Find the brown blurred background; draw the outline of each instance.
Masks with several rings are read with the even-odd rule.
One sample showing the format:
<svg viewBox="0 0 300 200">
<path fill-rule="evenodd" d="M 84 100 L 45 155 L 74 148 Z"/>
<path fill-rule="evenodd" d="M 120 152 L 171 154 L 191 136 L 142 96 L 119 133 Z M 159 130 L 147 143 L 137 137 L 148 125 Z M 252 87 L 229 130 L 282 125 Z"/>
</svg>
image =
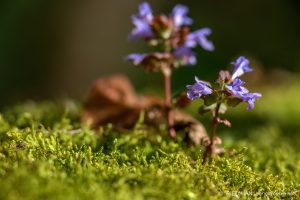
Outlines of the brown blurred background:
<svg viewBox="0 0 300 200">
<path fill-rule="evenodd" d="M 0 6 L 0 107 L 26 99 L 38 99 L 67 97 L 83 99 L 92 81 L 101 76 L 116 73 L 126 73 L 140 90 L 150 87 L 159 90 L 160 74 L 148 74 L 123 61 L 126 55 L 133 52 L 144 52 L 148 50 L 142 42 L 128 42 L 127 37 L 132 27 L 130 16 L 137 11 L 138 4 L 142 1 L 134 0 L 86 0 L 82 1 L 76 0 L 2 0 Z M 180 69 L 175 72 L 173 82 L 175 91 L 183 89 L 187 83 L 190 83 L 195 75 L 200 75 L 204 79 L 213 79 L 218 70 L 228 67 L 228 63 L 237 56 L 242 54 L 248 56 L 260 67 L 261 74 L 267 74 L 280 71 L 278 78 L 286 74 L 299 73 L 300 61 L 300 0 L 246 0 L 242 1 L 232 0 L 223 1 L 219 0 L 159 1 L 151 0 L 151 5 L 156 13 L 165 12 L 169 13 L 176 3 L 181 3 L 190 7 L 189 16 L 194 19 L 193 30 L 207 26 L 212 28 L 213 34 L 210 38 L 216 46 L 215 52 L 211 53 L 205 52 L 199 48 L 197 52 L 199 56 L 197 65 Z"/>
</svg>

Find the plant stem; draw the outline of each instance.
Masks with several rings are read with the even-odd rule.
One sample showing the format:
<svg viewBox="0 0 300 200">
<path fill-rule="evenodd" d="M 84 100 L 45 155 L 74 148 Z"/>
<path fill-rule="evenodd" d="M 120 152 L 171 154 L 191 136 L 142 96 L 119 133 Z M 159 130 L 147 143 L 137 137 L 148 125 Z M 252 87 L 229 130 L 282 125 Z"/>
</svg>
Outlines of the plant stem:
<svg viewBox="0 0 300 200">
<path fill-rule="evenodd" d="M 174 112 L 172 107 L 171 88 L 171 71 L 170 67 L 165 67 L 163 70 L 164 79 L 164 83 L 165 101 L 165 106 L 167 122 L 169 134 L 171 138 L 174 138 L 176 136 L 176 132 L 174 128 Z"/>
<path fill-rule="evenodd" d="M 214 140 L 216 136 L 216 131 L 218 123 L 219 112 L 221 104 L 222 103 L 218 102 L 214 111 L 213 118 L 211 123 L 211 127 L 210 142 L 206 149 L 204 153 L 203 160 L 203 164 L 207 161 L 208 157 L 212 157 L 214 153 L 215 150 L 213 149 L 215 148 L 214 144 Z"/>
</svg>

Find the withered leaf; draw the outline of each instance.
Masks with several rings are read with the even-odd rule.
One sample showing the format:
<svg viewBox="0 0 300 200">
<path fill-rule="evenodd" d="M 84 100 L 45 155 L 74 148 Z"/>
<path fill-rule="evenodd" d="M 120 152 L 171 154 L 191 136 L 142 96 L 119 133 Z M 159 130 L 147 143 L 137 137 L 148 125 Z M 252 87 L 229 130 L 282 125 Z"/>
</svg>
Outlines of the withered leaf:
<svg viewBox="0 0 300 200">
<path fill-rule="evenodd" d="M 242 102 L 242 99 L 232 96 L 230 97 L 229 97 L 227 101 L 227 105 L 233 107 L 237 106 L 238 104 Z"/>
<path fill-rule="evenodd" d="M 218 95 L 215 93 L 213 93 L 209 95 L 205 95 L 201 97 L 204 101 L 204 104 L 207 106 L 209 106 L 213 104 L 217 101 Z"/>
<path fill-rule="evenodd" d="M 217 104 L 213 104 L 209 106 L 203 105 L 198 109 L 198 113 L 202 115 L 208 112 L 211 112 L 215 110 Z"/>
<path fill-rule="evenodd" d="M 164 101 L 160 98 L 156 96 L 152 96 L 138 95 L 127 78 L 122 75 L 115 75 L 102 78 L 94 82 L 88 95 L 87 100 L 84 106 L 84 110 L 82 120 L 86 122 L 90 122 L 94 128 L 111 122 L 117 128 L 133 128 L 139 117 L 141 111 L 145 111 L 145 124 L 157 128 L 163 123 L 165 123 L 165 112 Z M 203 137 L 207 136 L 206 132 L 202 124 L 197 120 L 188 114 L 174 109 L 174 126 L 176 130 L 186 130 L 188 140 L 192 143 L 198 145 Z"/>
</svg>

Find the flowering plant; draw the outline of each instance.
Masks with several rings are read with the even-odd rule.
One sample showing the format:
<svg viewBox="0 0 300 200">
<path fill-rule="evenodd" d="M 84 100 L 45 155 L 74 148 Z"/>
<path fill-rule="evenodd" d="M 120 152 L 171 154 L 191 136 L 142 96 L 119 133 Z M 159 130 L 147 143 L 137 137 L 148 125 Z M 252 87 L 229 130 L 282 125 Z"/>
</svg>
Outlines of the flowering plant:
<svg viewBox="0 0 300 200">
<path fill-rule="evenodd" d="M 132 61 L 135 66 L 141 66 L 148 71 L 161 71 L 164 76 L 165 104 L 165 110 L 170 137 L 175 137 L 173 108 L 171 96 L 171 80 L 172 70 L 184 65 L 195 65 L 197 61 L 196 56 L 192 49 L 198 45 L 208 51 L 214 51 L 214 44 L 206 38 L 212 33 L 211 28 L 203 28 L 190 33 L 189 27 L 194 21 L 187 16 L 188 8 L 182 5 L 176 5 L 170 15 L 154 15 L 149 4 L 145 2 L 140 4 L 138 13 L 132 16 L 132 20 L 134 27 L 129 36 L 129 39 L 142 39 L 150 46 L 157 47 L 158 50 L 150 53 L 134 53 L 127 56 L 127 60 Z M 203 114 L 210 111 L 213 115 L 211 133 L 210 138 L 205 142 L 206 149 L 204 155 L 204 163 L 207 158 L 223 152 L 224 151 L 216 146 L 222 142 L 216 135 L 216 130 L 219 122 L 231 127 L 231 123 L 226 119 L 220 117 L 220 114 L 224 114 L 228 105 L 234 107 L 243 102 L 248 103 L 247 111 L 253 109 L 255 100 L 261 97 L 261 93 L 250 93 L 244 86 L 245 83 L 239 78 L 245 73 L 252 71 L 249 60 L 242 56 L 230 64 L 234 66 L 232 74 L 228 71 L 220 71 L 217 81 L 213 84 L 201 80 L 196 77 L 196 82 L 192 85 L 187 85 L 188 90 L 186 95 L 189 100 L 204 99 L 204 105 L 200 107 L 199 112 Z"/>
<path fill-rule="evenodd" d="M 164 77 L 165 103 L 166 113 L 170 137 L 175 137 L 174 121 L 172 112 L 171 85 L 171 75 L 173 69 L 185 65 L 195 65 L 197 61 L 196 54 L 191 50 L 198 45 L 202 47 L 204 50 L 213 51 L 214 47 L 213 43 L 206 38 L 211 34 L 211 29 L 207 28 L 203 28 L 193 32 L 190 32 L 189 27 L 193 22 L 193 20 L 187 16 L 188 8 L 182 5 L 176 5 L 173 9 L 171 14 L 167 15 L 154 15 L 150 6 L 148 3 L 145 2 L 140 4 L 138 13 L 132 16 L 132 20 L 134 27 L 129 36 L 129 39 L 141 39 L 151 46 L 157 47 L 157 51 L 149 53 L 134 53 L 127 56 L 127 60 L 132 61 L 135 66 L 141 66 L 148 71 L 160 71 L 163 73 Z"/>
<path fill-rule="evenodd" d="M 244 86 L 245 82 L 238 78 L 245 73 L 253 71 L 252 70 L 249 65 L 250 64 L 249 60 L 242 56 L 236 59 L 236 61 L 231 63 L 234 67 L 232 74 L 228 71 L 220 71 L 219 76 L 215 84 L 211 84 L 207 82 L 200 80 L 196 77 L 196 83 L 192 85 L 187 85 L 187 96 L 190 100 L 203 99 L 205 104 L 198 110 L 202 114 L 211 111 L 213 116 L 212 123 L 211 133 L 209 141 L 206 144 L 206 149 L 204 155 L 204 162 L 208 157 L 213 156 L 222 152 L 222 150 L 218 149 L 216 145 L 220 144 L 220 139 L 216 137 L 216 129 L 218 123 L 222 123 L 230 127 L 231 123 L 226 119 L 220 117 L 220 114 L 224 114 L 228 105 L 234 107 L 243 102 L 247 102 L 248 104 L 247 110 L 253 109 L 255 100 L 263 96 L 259 93 L 250 93 Z"/>
</svg>

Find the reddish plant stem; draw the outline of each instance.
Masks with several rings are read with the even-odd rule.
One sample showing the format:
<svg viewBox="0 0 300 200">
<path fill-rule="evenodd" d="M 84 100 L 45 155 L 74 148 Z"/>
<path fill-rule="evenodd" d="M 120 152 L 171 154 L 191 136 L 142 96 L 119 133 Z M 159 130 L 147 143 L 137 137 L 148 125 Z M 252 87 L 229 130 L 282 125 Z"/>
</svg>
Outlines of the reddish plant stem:
<svg viewBox="0 0 300 200">
<path fill-rule="evenodd" d="M 213 117 L 211 124 L 211 128 L 210 141 L 209 145 L 207 146 L 205 152 L 204 151 L 203 161 L 203 165 L 207 160 L 208 158 L 213 156 L 215 149 L 214 151 L 215 145 L 214 147 L 214 142 L 216 135 L 216 131 L 218 123 L 219 112 L 221 104 L 222 103 L 217 103 L 217 105 L 214 112 Z"/>
<path fill-rule="evenodd" d="M 171 69 L 168 67 L 163 70 L 164 79 L 164 83 L 165 101 L 165 106 L 167 122 L 169 134 L 171 138 L 174 138 L 176 136 L 176 132 L 174 128 L 174 113 L 172 105 L 171 90 Z"/>
</svg>

